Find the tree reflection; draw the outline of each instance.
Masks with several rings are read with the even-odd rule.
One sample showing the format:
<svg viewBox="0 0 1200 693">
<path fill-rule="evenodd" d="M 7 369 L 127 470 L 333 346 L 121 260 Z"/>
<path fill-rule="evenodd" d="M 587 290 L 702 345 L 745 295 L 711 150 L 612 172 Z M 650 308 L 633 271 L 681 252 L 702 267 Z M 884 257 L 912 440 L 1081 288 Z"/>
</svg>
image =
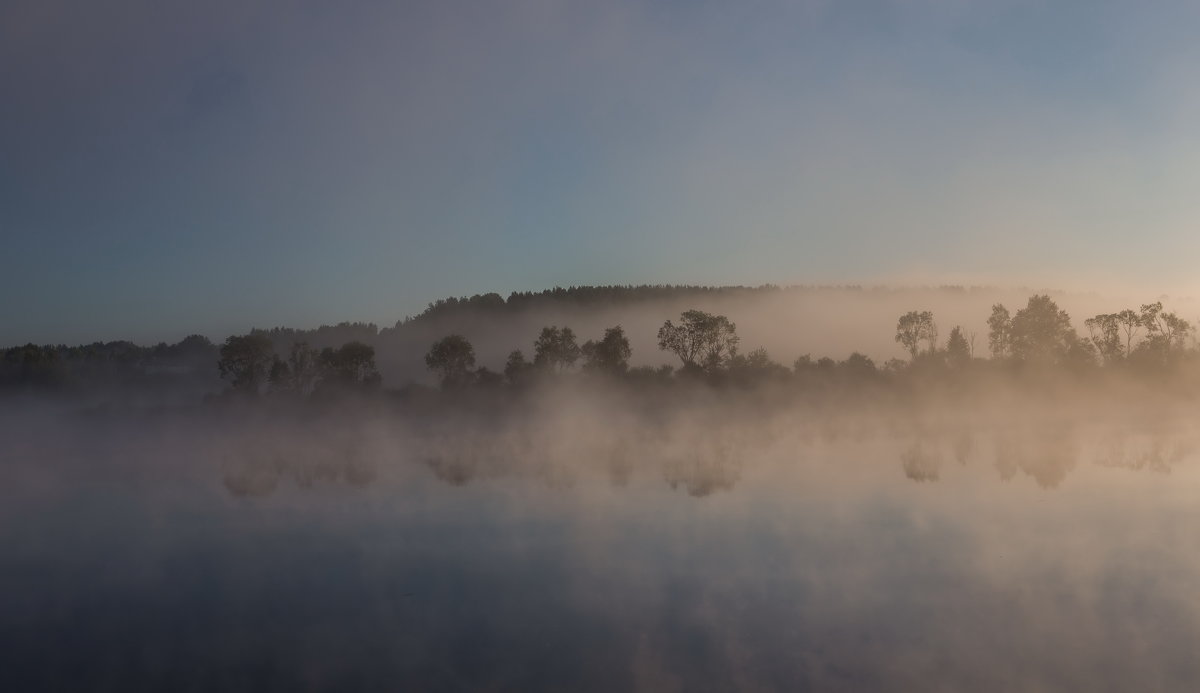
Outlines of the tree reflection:
<svg viewBox="0 0 1200 693">
<path fill-rule="evenodd" d="M 965 465 L 969 460 L 974 447 L 974 441 L 970 431 L 966 430 L 956 435 L 953 442 L 953 451 L 955 459 L 960 465 Z"/>
<path fill-rule="evenodd" d="M 1032 477 L 1039 486 L 1047 489 L 1056 488 L 1077 465 L 1078 448 L 1074 435 L 1068 427 L 1048 425 L 1030 434 L 1022 435 L 1020 431 L 1003 431 L 995 442 L 995 454 L 994 465 L 1002 481 L 1009 481 L 1020 471 Z"/>
<path fill-rule="evenodd" d="M 932 482 L 939 480 L 939 472 L 942 461 L 941 451 L 935 446 L 918 440 L 901 453 L 900 457 L 903 471 L 909 479 L 919 482 Z"/>
<path fill-rule="evenodd" d="M 224 486 L 231 495 L 238 497 L 260 497 L 269 495 L 275 491 L 279 481 L 279 474 L 276 468 L 258 465 L 252 465 L 243 468 L 226 471 L 223 477 Z"/>
<path fill-rule="evenodd" d="M 1192 445 L 1187 441 L 1171 438 L 1164 434 L 1157 433 L 1149 436 L 1126 436 L 1115 434 L 1107 438 L 1102 445 L 1096 461 L 1100 466 L 1128 469 L 1134 471 L 1147 471 L 1159 473 L 1168 473 L 1192 451 Z"/>
<path fill-rule="evenodd" d="M 1019 458 L 1018 463 L 1022 471 L 1033 477 L 1041 488 L 1056 488 L 1075 467 L 1077 459 L 1077 449 L 1072 436 L 1067 432 L 1059 430 L 1044 430 L 1035 440 L 1030 450 Z"/>
<path fill-rule="evenodd" d="M 705 497 L 717 492 L 732 489 L 739 480 L 741 475 L 740 455 L 737 454 L 739 446 L 734 441 L 727 437 L 712 436 L 708 441 L 702 439 L 697 445 L 688 448 L 686 454 L 678 458 L 670 460 L 664 465 L 664 479 L 673 490 L 682 486 L 691 497 Z"/>
<path fill-rule="evenodd" d="M 607 457 L 607 470 L 610 482 L 613 486 L 624 487 L 628 485 L 634 470 L 634 460 L 628 445 L 623 441 L 618 441 L 613 447 Z"/>
<path fill-rule="evenodd" d="M 425 462 L 437 478 L 453 486 L 464 486 L 474 478 L 477 468 L 473 461 L 462 455 L 448 455 L 439 457 L 426 457 Z"/>
<path fill-rule="evenodd" d="M 290 479 L 298 488 L 310 489 L 319 484 L 333 484 L 341 481 L 351 486 L 362 487 L 374 482 L 377 474 L 375 467 L 362 458 L 352 446 L 342 450 L 307 453 L 294 450 L 272 449 L 243 450 L 227 458 L 222 478 L 223 485 L 230 494 L 236 497 L 264 497 L 273 494 L 284 479 Z"/>
<path fill-rule="evenodd" d="M 734 420 L 684 416 L 664 420 L 630 421 L 607 428 L 576 422 L 569 426 L 521 419 L 459 425 L 405 433 L 401 454 L 389 454 L 382 448 L 372 457 L 367 439 L 340 429 L 289 437 L 276 435 L 269 443 L 249 437 L 234 443 L 221 472 L 226 491 L 237 497 L 269 496 L 289 481 L 302 490 L 335 483 L 359 488 L 376 482 L 380 458 L 415 466 L 438 481 L 458 488 L 478 479 L 514 478 L 535 481 L 550 489 L 566 491 L 598 480 L 616 487 L 628 487 L 637 476 L 662 479 L 669 487 L 699 498 L 733 489 L 742 479 L 745 464 L 796 458 L 805 447 L 834 456 L 880 440 L 894 440 L 903 477 L 919 483 L 940 481 L 947 470 L 956 470 L 974 458 L 986 461 L 990 442 L 994 472 L 1005 482 L 1026 474 L 1042 489 L 1056 489 L 1077 466 L 1080 455 L 1100 466 L 1166 473 L 1191 453 L 1195 442 L 1177 427 L 1157 422 L 1146 429 L 1114 428 L 1100 435 L 1101 425 L 1070 423 L 1059 417 L 972 419 L 962 415 L 937 419 L 890 416 L 857 420 L 839 415 L 764 418 L 753 412 Z"/>
<path fill-rule="evenodd" d="M 1019 466 L 1018 460 L 1021 453 L 1012 438 L 1005 434 L 995 440 L 994 465 L 1002 481 L 1009 481 L 1015 476 Z"/>
</svg>

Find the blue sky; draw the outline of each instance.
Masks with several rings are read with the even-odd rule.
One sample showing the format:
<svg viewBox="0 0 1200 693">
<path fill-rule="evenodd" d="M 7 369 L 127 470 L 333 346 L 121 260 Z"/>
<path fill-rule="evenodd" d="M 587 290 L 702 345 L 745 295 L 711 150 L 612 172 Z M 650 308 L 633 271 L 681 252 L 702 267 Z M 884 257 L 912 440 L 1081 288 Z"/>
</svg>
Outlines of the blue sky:
<svg viewBox="0 0 1200 693">
<path fill-rule="evenodd" d="M 989 283 L 1088 289 L 1135 288 L 1148 294 L 1194 291 L 1200 220 L 1200 5 L 1187 2 L 1140 3 L 907 0 L 864 2 L 559 2 L 548 0 L 501 2 L 213 2 L 7 0 L 0 16 L 0 343 L 177 339 L 196 330 L 217 338 L 253 327 L 369 319 L 386 325 L 442 296 L 603 283 Z"/>
</svg>

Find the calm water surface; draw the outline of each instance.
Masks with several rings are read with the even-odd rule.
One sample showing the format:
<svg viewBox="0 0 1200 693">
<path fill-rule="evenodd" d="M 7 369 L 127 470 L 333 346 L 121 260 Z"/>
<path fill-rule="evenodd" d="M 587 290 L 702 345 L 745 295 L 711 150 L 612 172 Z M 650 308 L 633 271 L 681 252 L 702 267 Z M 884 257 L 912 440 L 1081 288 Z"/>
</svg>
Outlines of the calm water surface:
<svg viewBox="0 0 1200 693">
<path fill-rule="evenodd" d="M 1200 679 L 1200 479 L 1190 452 L 1154 458 L 1153 445 L 1137 464 L 1114 464 L 1086 441 L 1063 450 L 1007 450 L 1003 437 L 946 442 L 870 437 L 777 444 L 768 449 L 678 453 L 665 462 L 661 445 L 643 457 L 635 445 L 599 463 L 548 454 L 530 467 L 489 474 L 470 460 L 335 443 L 296 463 L 273 459 L 270 450 L 166 425 L 147 437 L 99 422 L 90 433 L 78 427 L 9 432 L 3 479 L 0 637 L 2 690 L 888 690 L 1192 690 Z"/>
</svg>

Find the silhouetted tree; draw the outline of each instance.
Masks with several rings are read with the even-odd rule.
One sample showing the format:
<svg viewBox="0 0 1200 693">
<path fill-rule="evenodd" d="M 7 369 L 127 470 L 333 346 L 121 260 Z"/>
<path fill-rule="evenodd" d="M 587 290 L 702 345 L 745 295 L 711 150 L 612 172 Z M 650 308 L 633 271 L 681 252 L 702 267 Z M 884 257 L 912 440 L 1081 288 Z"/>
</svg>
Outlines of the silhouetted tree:
<svg viewBox="0 0 1200 693">
<path fill-rule="evenodd" d="M 558 372 L 568 369 L 579 359 L 581 352 L 574 333 L 569 327 L 562 327 L 551 326 L 543 328 L 535 343 L 534 364 L 539 367 L 548 368 Z"/>
<path fill-rule="evenodd" d="M 911 357 L 914 361 L 920 352 L 921 343 L 925 342 L 929 351 L 935 351 L 937 340 L 937 328 L 931 311 L 910 311 L 899 318 L 897 323 L 895 341 L 909 351 Z"/>
<path fill-rule="evenodd" d="M 739 338 L 736 334 L 736 325 L 723 316 L 710 314 L 699 310 L 690 310 L 681 314 L 680 325 L 675 325 L 668 319 L 658 332 L 658 345 L 661 350 L 670 351 L 680 358 L 685 369 L 703 369 L 712 372 L 724 365 L 736 352 Z"/>
<path fill-rule="evenodd" d="M 1097 315 L 1085 321 L 1091 342 L 1107 365 L 1136 356 L 1139 363 L 1144 364 L 1154 362 L 1161 364 L 1173 355 L 1183 350 L 1185 341 L 1192 329 L 1190 324 L 1173 313 L 1165 313 L 1161 302 L 1142 305 L 1137 313 L 1129 308 L 1116 313 Z M 1147 336 L 1139 343 L 1134 343 L 1135 338 L 1144 331 Z"/>
<path fill-rule="evenodd" d="M 1124 356 L 1127 358 L 1131 355 L 1133 347 L 1133 340 L 1141 331 L 1145 326 L 1142 315 L 1130 309 L 1126 309 L 1111 315 L 1116 322 L 1122 335 L 1124 336 Z"/>
<path fill-rule="evenodd" d="M 276 357 L 272 366 L 270 376 L 270 381 L 274 389 L 298 395 L 305 395 L 310 393 L 318 377 L 318 363 L 319 353 L 304 342 L 294 342 L 291 346 L 288 359 L 284 361 Z"/>
<path fill-rule="evenodd" d="M 1174 312 L 1163 312 L 1162 302 L 1156 302 L 1152 304 L 1142 305 L 1140 311 L 1140 319 L 1148 334 L 1148 340 L 1160 343 L 1166 350 L 1182 350 L 1193 329 L 1189 321 L 1179 318 Z"/>
<path fill-rule="evenodd" d="M 462 335 L 452 334 L 434 343 L 425 357 L 426 366 L 440 376 L 442 387 L 447 388 L 467 384 L 471 372 L 475 365 L 475 355 L 473 347 Z"/>
<path fill-rule="evenodd" d="M 521 350 L 514 350 L 509 355 L 506 361 L 504 369 L 504 375 L 510 383 L 516 384 L 526 379 L 534 366 L 527 361 Z"/>
<path fill-rule="evenodd" d="M 317 369 L 317 350 L 310 348 L 306 342 L 297 342 L 292 344 L 288 359 L 289 383 L 292 390 L 301 395 L 309 393 L 312 389 L 318 376 Z"/>
<path fill-rule="evenodd" d="M 1135 351 L 1140 363 L 1153 362 L 1161 366 L 1172 360 L 1184 350 L 1187 337 L 1192 333 L 1192 327 L 1189 322 L 1180 318 L 1174 313 L 1164 312 L 1161 302 L 1141 305 L 1139 319 L 1147 334 L 1146 338 Z"/>
<path fill-rule="evenodd" d="M 865 355 L 858 352 L 853 352 L 848 358 L 839 365 L 840 370 L 853 378 L 857 379 L 870 377 L 877 374 L 877 369 L 874 361 Z"/>
<path fill-rule="evenodd" d="M 948 338 L 946 349 L 946 357 L 947 361 L 951 366 L 960 368 L 971 361 L 971 353 L 970 346 L 966 338 L 962 335 L 962 330 L 960 326 L 955 326 L 951 331 Z"/>
<path fill-rule="evenodd" d="M 631 355 L 631 346 L 620 325 L 605 330 L 604 337 L 599 342 L 588 340 L 582 347 L 582 353 L 585 359 L 584 370 L 614 375 L 624 374 L 628 368 L 628 361 Z"/>
<path fill-rule="evenodd" d="M 1069 315 L 1063 310 L 1047 295 L 1036 295 L 1029 298 L 1026 307 L 1018 310 L 1011 320 L 1011 346 L 1013 356 L 1023 361 L 1060 362 L 1066 359 L 1070 352 L 1079 347 L 1079 341 L 1071 325 Z"/>
<path fill-rule="evenodd" d="M 214 346 L 208 338 L 202 335 L 192 333 L 173 346 L 176 351 L 183 354 L 198 353 L 208 353 Z"/>
<path fill-rule="evenodd" d="M 291 389 L 288 386 L 289 375 L 287 363 L 281 359 L 277 355 L 273 357 L 272 364 L 269 370 L 268 379 L 273 391 L 287 391 Z"/>
<path fill-rule="evenodd" d="M 357 341 L 351 341 L 336 349 L 328 347 L 321 351 L 318 360 L 322 387 L 334 385 L 348 387 L 376 386 L 382 381 L 375 364 L 374 356 L 375 352 L 374 347 Z"/>
<path fill-rule="evenodd" d="M 749 352 L 745 357 L 745 364 L 748 368 L 760 370 L 773 368 L 775 366 L 779 365 L 772 361 L 767 350 L 763 347 L 759 347 Z"/>
<path fill-rule="evenodd" d="M 664 364 L 657 367 L 649 366 L 642 366 L 632 367 L 627 371 L 626 376 L 630 381 L 647 384 L 649 383 L 662 384 L 670 383 L 674 372 L 674 367 L 669 365 Z"/>
<path fill-rule="evenodd" d="M 791 374 L 790 369 L 772 360 L 767 350 L 763 347 L 759 347 L 744 355 L 735 354 L 729 359 L 728 366 L 729 373 L 736 380 L 746 384 L 757 384 L 771 380 L 782 380 L 788 378 Z"/>
<path fill-rule="evenodd" d="M 1109 314 L 1099 314 L 1085 321 L 1085 326 L 1089 333 L 1089 339 L 1104 362 L 1110 365 L 1118 361 L 1124 356 L 1122 348 L 1121 335 L 1120 315 L 1116 313 Z"/>
<path fill-rule="evenodd" d="M 993 359 L 1002 359 L 1012 355 L 1012 327 L 1011 316 L 1007 308 L 1001 304 L 997 303 L 992 306 L 992 313 L 988 320 L 989 332 L 988 336 L 990 353 Z"/>
<path fill-rule="evenodd" d="M 840 363 L 829 357 L 822 357 L 814 361 L 809 353 L 799 357 L 794 361 L 792 370 L 795 375 L 808 376 L 817 376 L 828 378 L 840 370 L 844 372 L 857 372 L 860 368 L 864 368 L 869 363 L 871 369 L 874 369 L 874 362 L 861 353 L 855 352 L 846 360 Z"/>
<path fill-rule="evenodd" d="M 212 357 L 219 354 L 218 348 L 205 336 L 194 334 L 186 337 L 178 343 L 168 346 L 159 353 L 155 353 L 155 360 L 162 360 L 174 365 L 198 367 L 202 366 L 206 368 L 210 366 Z"/>
<path fill-rule="evenodd" d="M 220 350 L 220 358 L 217 365 L 222 378 L 230 380 L 234 389 L 244 392 L 257 393 L 261 385 L 266 379 L 274 359 L 271 340 L 260 332 L 246 335 L 228 337 Z"/>
<path fill-rule="evenodd" d="M 486 366 L 480 366 L 474 373 L 474 380 L 477 385 L 484 387 L 494 387 L 502 384 L 504 380 L 504 376 L 487 368 Z"/>
</svg>

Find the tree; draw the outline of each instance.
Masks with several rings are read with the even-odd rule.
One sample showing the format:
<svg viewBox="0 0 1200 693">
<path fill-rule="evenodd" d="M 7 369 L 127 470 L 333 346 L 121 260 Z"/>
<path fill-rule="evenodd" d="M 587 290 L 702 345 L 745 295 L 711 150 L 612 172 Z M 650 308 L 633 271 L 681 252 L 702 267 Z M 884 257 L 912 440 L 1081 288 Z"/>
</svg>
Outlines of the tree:
<svg viewBox="0 0 1200 693">
<path fill-rule="evenodd" d="M 220 358 L 217 365 L 222 378 L 229 379 L 234 390 L 257 394 L 261 385 L 266 379 L 274 359 L 274 355 L 271 341 L 265 334 L 254 332 L 246 335 L 228 337 L 220 350 Z"/>
<path fill-rule="evenodd" d="M 457 334 L 451 334 L 434 343 L 425 357 L 427 367 L 439 375 L 444 389 L 466 384 L 469 380 L 471 371 L 475 366 L 475 356 L 473 347 L 465 337 Z"/>
<path fill-rule="evenodd" d="M 582 353 L 585 360 L 584 370 L 614 375 L 624 374 L 628 368 L 628 361 L 631 355 L 631 346 L 620 325 L 605 330 L 604 337 L 599 342 L 588 340 L 582 347 Z"/>
<path fill-rule="evenodd" d="M 322 386 L 362 387 L 378 385 L 381 379 L 374 361 L 375 348 L 359 341 L 352 341 L 335 350 L 327 347 L 321 351 L 318 360 Z"/>
<path fill-rule="evenodd" d="M 759 370 L 773 370 L 778 364 L 771 360 L 769 353 L 764 347 L 760 347 L 753 350 L 746 355 L 745 364 L 748 368 Z"/>
<path fill-rule="evenodd" d="M 503 384 L 504 376 L 489 369 L 485 366 L 480 366 L 473 374 L 473 380 L 478 386 L 485 387 L 495 387 Z"/>
<path fill-rule="evenodd" d="M 1140 311 L 1140 322 L 1147 332 L 1147 336 L 1137 350 L 1142 355 L 1154 355 L 1160 362 L 1166 360 L 1183 351 L 1187 337 L 1192 333 L 1192 325 L 1187 321 L 1180 318 L 1174 313 L 1164 312 L 1161 302 L 1142 305 Z"/>
<path fill-rule="evenodd" d="M 269 379 L 273 388 L 284 392 L 288 392 L 296 395 L 306 395 L 311 391 L 318 376 L 318 363 L 319 353 L 305 342 L 293 342 L 290 350 L 288 359 L 284 361 L 276 357 L 272 365 Z"/>
<path fill-rule="evenodd" d="M 955 326 L 950 332 L 946 348 L 946 359 L 951 366 L 958 367 L 962 367 L 971 361 L 971 351 L 969 343 L 963 334 L 960 326 Z"/>
<path fill-rule="evenodd" d="M 1078 369 L 1094 366 L 1096 362 L 1096 350 L 1093 344 L 1088 340 L 1080 338 L 1072 328 L 1067 337 L 1066 350 L 1062 361 L 1064 365 Z"/>
<path fill-rule="evenodd" d="M 1098 315 L 1085 321 L 1090 337 L 1090 341 L 1107 364 L 1138 357 L 1139 362 L 1146 363 L 1148 359 L 1161 361 L 1183 350 L 1185 341 L 1192 329 L 1190 324 L 1173 313 L 1164 313 L 1161 301 L 1149 304 L 1143 304 L 1138 311 L 1126 309 L 1116 313 Z M 1134 339 L 1144 331 L 1146 336 L 1141 342 L 1135 344 Z"/>
<path fill-rule="evenodd" d="M 736 325 L 723 316 L 710 314 L 699 310 L 690 310 L 681 314 L 679 326 L 668 319 L 658 331 L 658 343 L 660 350 L 670 351 L 682 360 L 684 369 L 715 371 L 724 365 L 736 352 L 739 339 L 736 333 Z"/>
<path fill-rule="evenodd" d="M 1156 335 L 1161 336 L 1172 350 L 1180 351 L 1184 349 L 1188 339 L 1194 332 L 1193 326 L 1186 320 L 1179 317 L 1174 313 L 1165 313 L 1158 317 L 1162 324 L 1156 327 Z"/>
<path fill-rule="evenodd" d="M 311 391 L 318 375 L 317 370 L 317 352 L 305 342 L 294 342 L 291 347 L 288 361 L 289 381 L 290 387 L 295 393 L 303 395 Z"/>
<path fill-rule="evenodd" d="M 539 367 L 548 368 L 555 371 L 560 372 L 569 368 L 579 359 L 581 352 L 574 333 L 569 327 L 562 327 L 550 326 L 544 328 L 535 342 L 534 364 Z"/>
<path fill-rule="evenodd" d="M 192 334 L 186 337 L 178 343 L 167 348 L 164 355 L 168 361 L 176 364 L 196 367 L 202 364 L 206 367 L 211 361 L 212 357 L 218 354 L 218 348 L 212 344 L 208 338 L 201 335 Z"/>
<path fill-rule="evenodd" d="M 858 352 L 853 352 L 848 358 L 839 364 L 839 368 L 845 373 L 854 378 L 865 378 L 877 375 L 877 367 L 873 360 L 867 356 Z"/>
<path fill-rule="evenodd" d="M 1085 321 L 1085 326 L 1088 331 L 1090 340 L 1105 364 L 1110 365 L 1118 361 L 1124 356 L 1121 341 L 1120 314 L 1113 313 L 1109 314 L 1099 314 Z"/>
<path fill-rule="evenodd" d="M 895 341 L 909 351 L 911 357 L 914 361 L 920 352 L 921 343 L 925 342 L 928 346 L 928 351 L 932 352 L 936 349 L 937 333 L 937 328 L 931 311 L 910 311 L 899 318 L 897 323 Z"/>
<path fill-rule="evenodd" d="M 518 349 L 511 352 L 507 358 L 504 369 L 504 375 L 510 383 L 515 384 L 522 381 L 526 378 L 533 367 L 526 359 L 522 351 Z"/>
<path fill-rule="evenodd" d="M 1174 312 L 1163 312 L 1163 307 L 1161 302 L 1141 306 L 1141 321 L 1148 333 L 1148 339 L 1162 342 L 1169 349 L 1179 350 L 1183 349 L 1187 338 L 1191 333 L 1193 328 L 1189 322 L 1179 317 Z"/>
<path fill-rule="evenodd" d="M 192 334 L 187 336 L 179 342 L 173 346 L 174 350 L 182 354 L 207 353 L 213 348 L 213 345 L 207 337 L 197 334 Z"/>
<path fill-rule="evenodd" d="M 1080 341 L 1071 325 L 1069 315 L 1063 310 L 1047 295 L 1034 295 L 1028 299 L 1026 307 L 1018 310 L 1011 320 L 1011 353 L 1019 360 L 1052 363 L 1062 362 L 1072 351 L 1078 349 Z M 1074 355 L 1081 355 L 1076 350 Z"/>
<path fill-rule="evenodd" d="M 268 375 L 268 380 L 273 390 L 286 391 L 290 389 L 288 386 L 289 376 L 288 364 L 276 355 L 273 359 Z"/>
<path fill-rule="evenodd" d="M 1151 306 L 1142 306 L 1142 315 L 1130 309 L 1126 309 L 1118 313 L 1112 315 L 1124 337 L 1125 354 L 1126 359 L 1131 355 L 1133 347 L 1133 340 L 1146 325 L 1145 312 Z M 1161 309 L 1161 302 L 1157 307 Z"/>
<path fill-rule="evenodd" d="M 992 306 L 992 313 L 988 320 L 989 332 L 988 337 L 990 351 L 993 359 L 1001 359 L 1012 355 L 1012 326 L 1010 313 L 1006 307 L 999 303 Z"/>
<path fill-rule="evenodd" d="M 729 360 L 728 367 L 735 380 L 739 380 L 747 384 L 755 384 L 770 380 L 782 380 L 788 378 L 791 374 L 791 370 L 786 367 L 772 360 L 767 350 L 763 346 L 750 351 L 747 355 L 735 354 Z"/>
</svg>

